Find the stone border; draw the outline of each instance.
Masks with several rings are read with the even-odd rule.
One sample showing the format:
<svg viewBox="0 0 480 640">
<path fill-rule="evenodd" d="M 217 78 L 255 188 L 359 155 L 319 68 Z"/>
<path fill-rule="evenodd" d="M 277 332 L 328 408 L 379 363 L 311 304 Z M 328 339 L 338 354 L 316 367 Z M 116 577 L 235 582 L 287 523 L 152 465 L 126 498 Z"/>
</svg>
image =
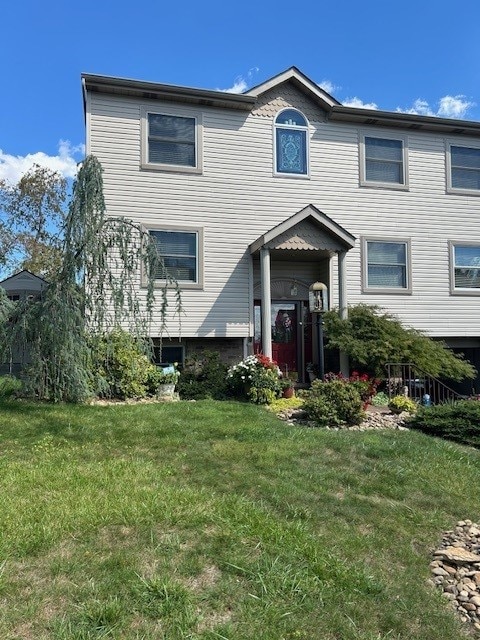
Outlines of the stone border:
<svg viewBox="0 0 480 640">
<path fill-rule="evenodd" d="M 440 547 L 433 553 L 434 559 L 430 565 L 433 576 L 430 582 L 442 590 L 444 596 L 456 611 L 462 622 L 470 623 L 476 631 L 480 631 L 480 525 L 468 520 L 458 521 L 455 529 L 444 532 Z"/>
</svg>

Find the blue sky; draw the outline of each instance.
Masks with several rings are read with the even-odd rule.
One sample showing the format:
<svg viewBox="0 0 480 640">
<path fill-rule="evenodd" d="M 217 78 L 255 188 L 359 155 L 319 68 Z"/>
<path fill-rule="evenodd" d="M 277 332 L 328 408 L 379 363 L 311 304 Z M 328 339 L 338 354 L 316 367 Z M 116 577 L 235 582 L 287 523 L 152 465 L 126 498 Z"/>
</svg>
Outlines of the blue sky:
<svg viewBox="0 0 480 640">
<path fill-rule="evenodd" d="M 464 0 L 457 4 L 445 1 L 405 0 L 396 3 L 385 0 L 290 1 L 236 2 L 207 0 L 175 2 L 146 0 L 142 3 L 115 1 L 25 0 L 5 3 L 2 9 L 2 43 L 0 119 L 0 178 L 14 179 L 35 160 L 71 176 L 82 155 L 84 128 L 80 72 L 96 73 L 212 89 L 238 89 L 253 86 L 293 65 L 331 92 L 342 104 L 374 105 L 383 110 L 405 110 L 480 120 L 480 3 L 476 0 Z"/>
</svg>

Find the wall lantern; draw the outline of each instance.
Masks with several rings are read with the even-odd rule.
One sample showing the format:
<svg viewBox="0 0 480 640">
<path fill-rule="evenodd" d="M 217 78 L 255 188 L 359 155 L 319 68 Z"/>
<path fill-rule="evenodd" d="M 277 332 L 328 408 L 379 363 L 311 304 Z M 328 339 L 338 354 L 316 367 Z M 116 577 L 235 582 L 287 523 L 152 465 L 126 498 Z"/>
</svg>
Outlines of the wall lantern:
<svg viewBox="0 0 480 640">
<path fill-rule="evenodd" d="M 323 283 L 319 282 L 314 282 L 309 288 L 309 309 L 311 313 L 322 313 L 328 311 L 328 290 L 327 286 Z"/>
<path fill-rule="evenodd" d="M 327 311 L 329 307 L 328 302 L 328 289 L 326 285 L 320 282 L 314 282 L 309 288 L 309 311 L 316 316 L 317 337 L 318 351 L 318 359 L 319 377 L 323 381 L 325 372 L 324 355 L 323 324 L 323 313 Z"/>
</svg>

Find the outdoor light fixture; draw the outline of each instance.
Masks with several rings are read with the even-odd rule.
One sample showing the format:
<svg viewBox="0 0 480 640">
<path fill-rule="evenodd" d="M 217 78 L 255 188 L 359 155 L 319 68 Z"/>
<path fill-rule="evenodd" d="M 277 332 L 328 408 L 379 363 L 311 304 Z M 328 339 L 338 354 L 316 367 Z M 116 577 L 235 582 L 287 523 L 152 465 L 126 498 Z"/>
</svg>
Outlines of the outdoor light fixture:
<svg viewBox="0 0 480 640">
<path fill-rule="evenodd" d="M 309 288 L 309 309 L 311 313 L 322 313 L 328 310 L 328 290 L 327 286 L 323 283 L 319 282 L 314 282 Z"/>
<path fill-rule="evenodd" d="M 329 307 L 328 302 L 328 288 L 324 283 L 316 282 L 309 287 L 309 311 L 316 316 L 316 317 L 318 352 L 318 357 L 319 377 L 322 381 L 325 373 L 324 356 L 323 325 L 323 313 L 327 311 Z"/>
</svg>

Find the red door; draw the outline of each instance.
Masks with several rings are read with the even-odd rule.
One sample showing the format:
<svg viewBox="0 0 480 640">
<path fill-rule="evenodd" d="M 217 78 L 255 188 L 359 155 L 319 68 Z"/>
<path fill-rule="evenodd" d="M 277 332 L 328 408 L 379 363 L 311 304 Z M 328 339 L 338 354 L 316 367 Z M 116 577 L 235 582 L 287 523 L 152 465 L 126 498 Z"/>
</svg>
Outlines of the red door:
<svg viewBox="0 0 480 640">
<path fill-rule="evenodd" d="M 272 302 L 270 328 L 272 339 L 272 359 L 275 360 L 284 373 L 297 372 L 299 381 L 309 380 L 306 371 L 306 364 L 312 361 L 312 331 L 311 318 L 306 301 L 283 301 L 279 302 Z M 261 305 L 260 301 L 255 301 L 254 309 L 255 317 L 254 353 L 262 353 Z"/>
</svg>

